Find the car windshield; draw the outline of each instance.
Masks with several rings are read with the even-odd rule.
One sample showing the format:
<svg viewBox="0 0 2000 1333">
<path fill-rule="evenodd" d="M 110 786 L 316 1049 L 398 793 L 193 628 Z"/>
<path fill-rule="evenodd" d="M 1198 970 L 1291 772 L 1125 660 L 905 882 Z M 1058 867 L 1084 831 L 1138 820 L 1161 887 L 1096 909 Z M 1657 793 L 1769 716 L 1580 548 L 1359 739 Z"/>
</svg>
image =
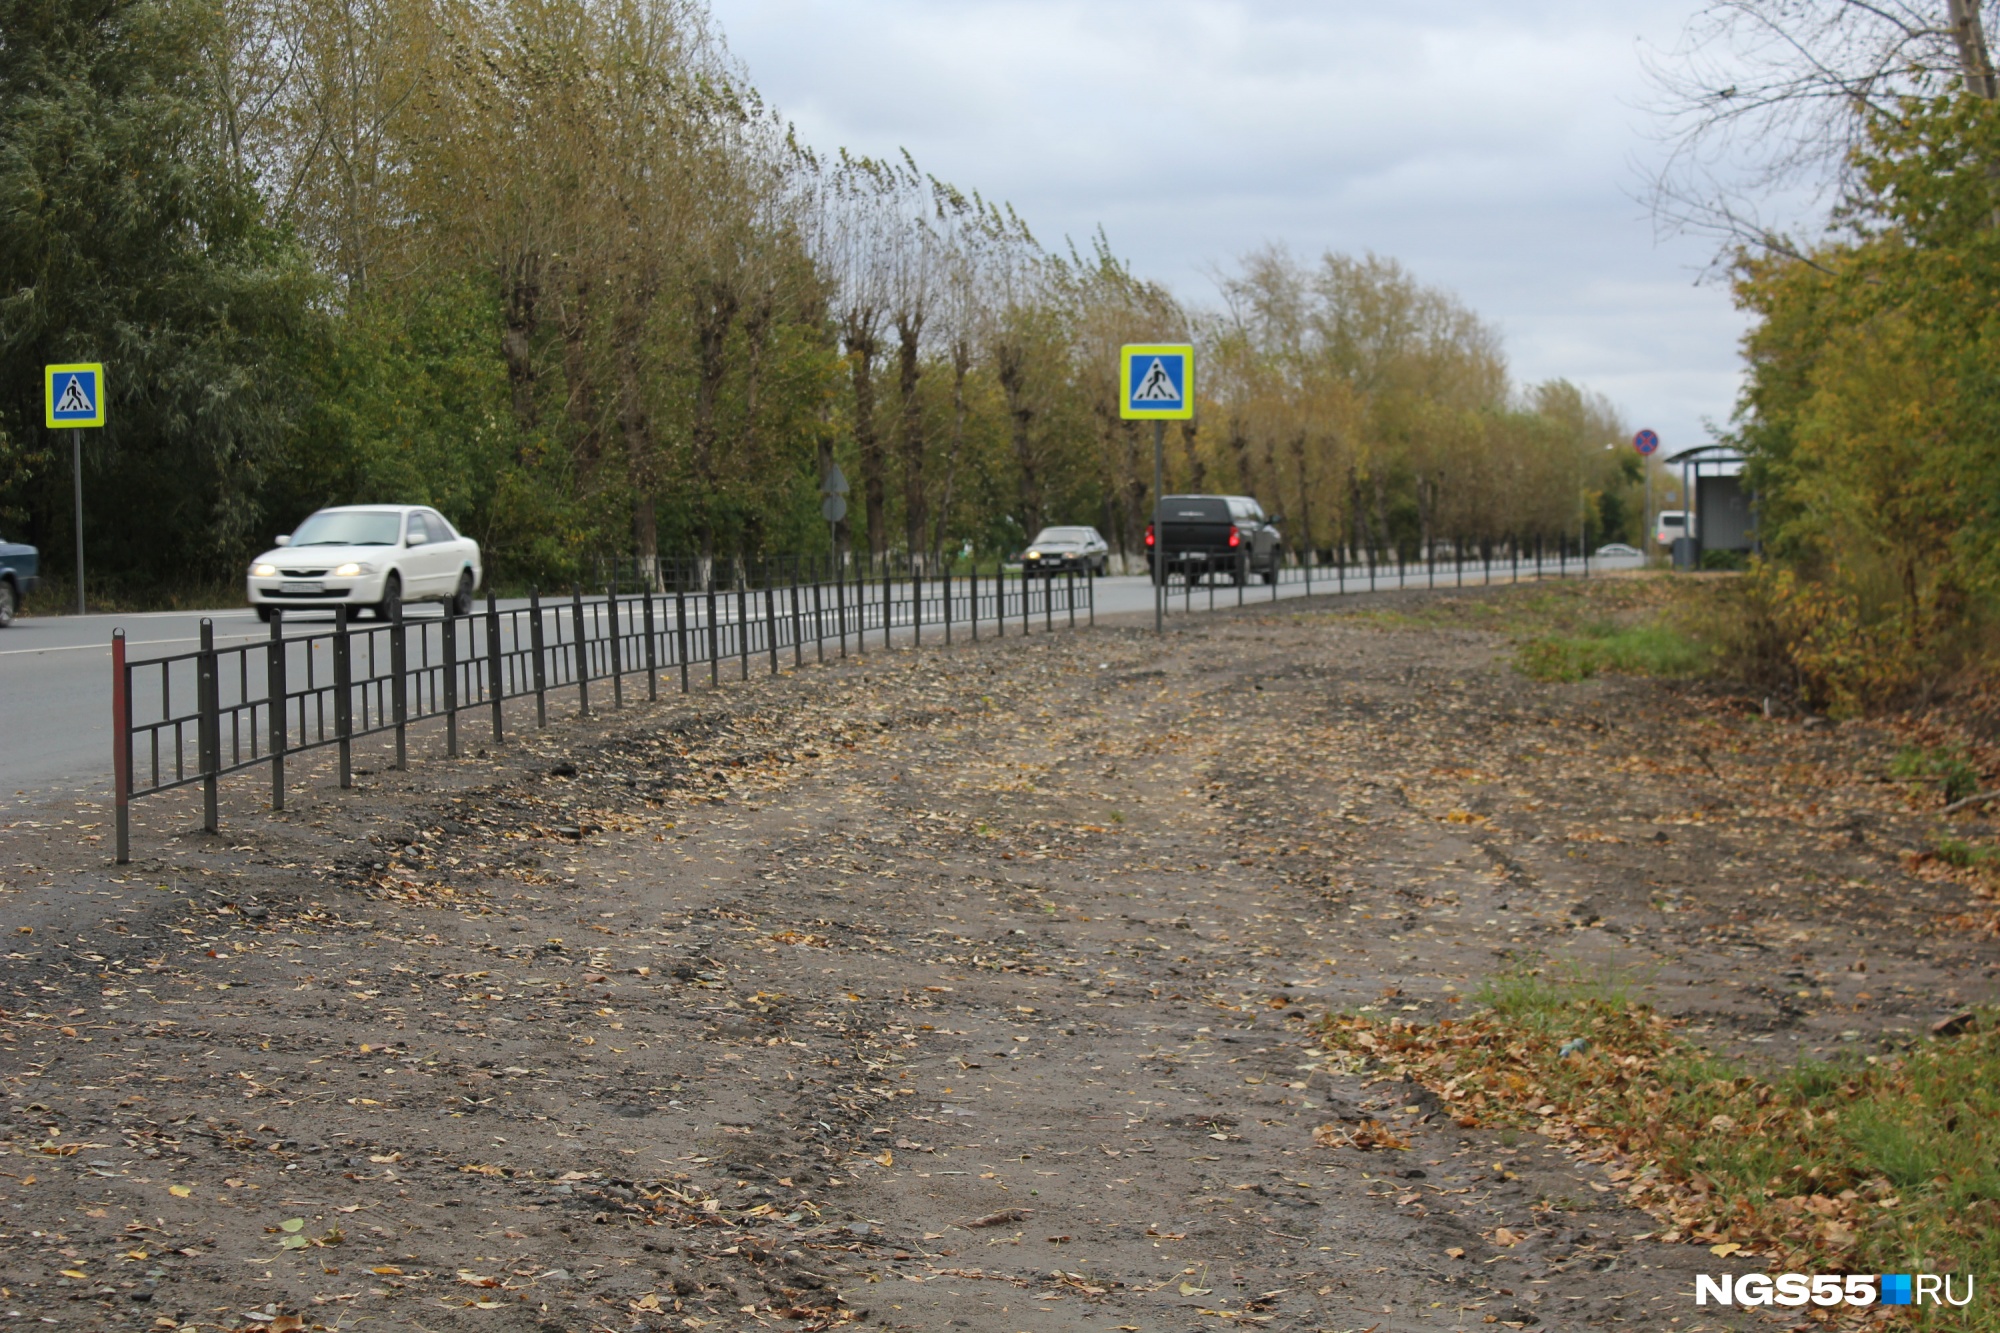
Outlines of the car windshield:
<svg viewBox="0 0 2000 1333">
<path fill-rule="evenodd" d="M 391 511 L 352 511 L 329 510 L 317 512 L 298 527 L 290 544 L 294 546 L 339 545 L 395 545 L 400 538 L 401 514 Z"/>
<path fill-rule="evenodd" d="M 1077 527 L 1053 527 L 1043 529 L 1034 540 L 1034 544 L 1075 544 L 1084 542 L 1087 538 L 1085 529 Z"/>
</svg>

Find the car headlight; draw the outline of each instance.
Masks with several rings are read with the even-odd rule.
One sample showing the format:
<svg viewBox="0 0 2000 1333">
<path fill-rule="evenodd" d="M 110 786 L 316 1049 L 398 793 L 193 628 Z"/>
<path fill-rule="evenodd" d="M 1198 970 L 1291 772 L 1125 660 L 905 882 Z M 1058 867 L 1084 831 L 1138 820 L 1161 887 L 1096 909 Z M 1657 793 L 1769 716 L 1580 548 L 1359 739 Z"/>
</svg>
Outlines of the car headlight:
<svg viewBox="0 0 2000 1333">
<path fill-rule="evenodd" d="M 275 577 L 279 572 L 275 565 L 267 563 L 260 563 L 253 566 L 250 572 L 255 577 Z"/>
<path fill-rule="evenodd" d="M 350 562 L 335 567 L 332 572 L 335 577 L 352 577 L 374 573 L 374 568 L 371 564 L 360 562 Z"/>
<path fill-rule="evenodd" d="M 1026 552 L 1026 558 L 1031 559 L 1037 559 L 1041 558 L 1041 553 L 1037 550 L 1032 549 Z"/>
</svg>

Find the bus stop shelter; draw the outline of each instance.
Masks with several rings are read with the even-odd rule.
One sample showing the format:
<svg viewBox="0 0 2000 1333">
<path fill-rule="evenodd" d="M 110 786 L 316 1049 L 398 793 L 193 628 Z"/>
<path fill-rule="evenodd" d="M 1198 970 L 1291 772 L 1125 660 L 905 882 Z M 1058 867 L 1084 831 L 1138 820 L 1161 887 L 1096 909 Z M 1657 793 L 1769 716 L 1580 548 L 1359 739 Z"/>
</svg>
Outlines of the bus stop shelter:
<svg viewBox="0 0 2000 1333">
<path fill-rule="evenodd" d="M 1705 551 L 1752 552 L 1756 547 L 1754 494 L 1745 487 L 1742 472 L 1746 460 L 1742 452 L 1729 445 L 1709 444 L 1684 450 L 1662 461 L 1681 468 L 1683 504 L 1692 506 L 1687 533 L 1673 542 L 1673 562 L 1676 568 L 1698 569 Z"/>
</svg>

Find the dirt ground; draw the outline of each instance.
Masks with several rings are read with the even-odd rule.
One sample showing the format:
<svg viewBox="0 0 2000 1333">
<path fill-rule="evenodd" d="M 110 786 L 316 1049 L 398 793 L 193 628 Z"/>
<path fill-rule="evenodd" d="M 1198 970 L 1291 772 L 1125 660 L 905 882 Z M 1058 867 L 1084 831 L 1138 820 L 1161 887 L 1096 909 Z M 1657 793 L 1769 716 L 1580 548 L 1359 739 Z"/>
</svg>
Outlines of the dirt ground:
<svg viewBox="0 0 2000 1333">
<path fill-rule="evenodd" d="M 1773 1060 L 1892 1041 L 1998 989 L 1992 905 L 1916 858 L 1936 826 L 1905 786 L 1880 780 L 1900 739 L 1883 729 L 1781 720 L 1700 688 L 1624 678 L 1545 686 L 1516 675 L 1497 636 L 1449 628 L 1392 629 L 1298 605 L 1184 621 L 1162 641 L 1136 625 L 868 656 L 529 732 L 455 762 L 429 754 L 400 774 L 366 751 L 353 793 L 303 765 L 286 816 L 270 816 L 255 775 L 225 785 L 224 836 L 205 838 L 186 795 L 141 805 L 132 867 L 110 865 L 103 809 L 51 807 L 0 832 L 0 1320 L 73 1329 L 814 1330 L 855 1322 L 916 1331 L 1394 1330 L 1730 1326 L 1693 1303 L 1691 1274 L 1721 1268 L 1701 1247 L 1660 1244 L 1589 1168 L 1532 1134 L 1459 1129 L 1414 1087 L 1329 1075 L 1307 1023 L 1333 1006 L 1434 1017 L 1519 960 L 1542 958 L 1624 977 L 1712 1044 Z M 1313 1128 L 1372 1117 L 1413 1142 L 1406 1153 L 1315 1146 Z"/>
</svg>

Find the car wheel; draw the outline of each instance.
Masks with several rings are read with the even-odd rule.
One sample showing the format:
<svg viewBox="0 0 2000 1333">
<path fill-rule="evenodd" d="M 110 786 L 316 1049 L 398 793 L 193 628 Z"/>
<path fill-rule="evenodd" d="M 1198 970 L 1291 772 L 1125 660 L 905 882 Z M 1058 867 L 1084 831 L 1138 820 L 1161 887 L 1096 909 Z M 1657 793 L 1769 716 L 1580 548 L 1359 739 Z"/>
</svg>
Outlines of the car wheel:
<svg viewBox="0 0 2000 1333">
<path fill-rule="evenodd" d="M 257 604 L 252 608 L 259 622 L 268 624 L 272 620 L 273 608 L 265 604 Z"/>
<path fill-rule="evenodd" d="M 394 607 L 402 600 L 402 587 L 399 573 L 392 571 L 387 576 L 384 583 L 382 599 L 372 608 L 378 621 L 390 622 L 394 615 Z"/>
<path fill-rule="evenodd" d="M 18 598 L 15 584 L 10 580 L 0 580 L 0 629 L 12 625 L 16 613 Z"/>
<path fill-rule="evenodd" d="M 452 615 L 465 616 L 471 614 L 473 598 L 473 574 L 467 569 L 462 572 L 457 589 L 449 602 L 449 610 Z"/>
</svg>

